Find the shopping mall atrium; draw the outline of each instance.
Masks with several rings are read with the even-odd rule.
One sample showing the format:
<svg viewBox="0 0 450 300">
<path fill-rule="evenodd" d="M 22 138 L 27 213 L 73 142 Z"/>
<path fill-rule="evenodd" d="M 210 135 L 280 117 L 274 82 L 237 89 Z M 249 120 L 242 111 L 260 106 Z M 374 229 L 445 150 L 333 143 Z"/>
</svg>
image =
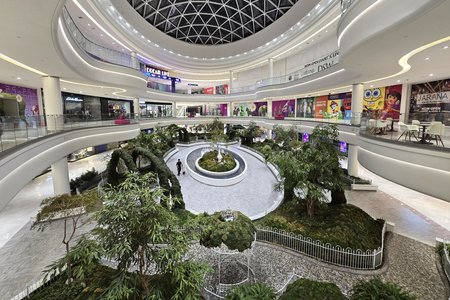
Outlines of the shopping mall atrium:
<svg viewBox="0 0 450 300">
<path fill-rule="evenodd" d="M 450 299 L 450 262 L 447 250 L 435 255 L 435 245 L 450 238 L 450 0 L 315 0 L 231 1 L 163 0 L 68 0 L 24 1 L 2 0 L 0 12 L 0 228 L 0 299 L 23 299 L 34 290 L 41 290 L 42 270 L 65 253 L 60 236 L 62 220 L 53 222 L 44 231 L 30 230 L 44 198 L 71 193 L 70 181 L 93 168 L 101 173 L 106 170 L 114 150 L 129 151 L 138 136 L 154 134 L 171 126 L 190 135 L 190 143 L 176 143 L 162 158 L 174 176 L 169 179 L 171 188 L 177 179 L 187 210 L 194 214 L 239 211 L 255 222 L 289 204 L 276 186 L 286 182 L 286 172 L 258 148 L 244 146 L 243 140 L 230 141 L 221 151 L 234 153 L 239 174 L 220 178 L 199 173 L 194 156 L 202 156 L 211 143 L 209 124 L 222 123 L 228 131 L 258 129 L 250 144 L 274 144 L 280 128 L 294 131 L 299 144 L 313 143 L 315 128 L 331 125 L 337 129 L 338 137 L 334 140 L 341 164 L 350 178 L 358 178 L 369 184 L 350 184 L 345 190 L 346 202 L 357 207 L 374 219 L 385 219 L 380 255 L 370 267 L 352 267 L 263 238 L 259 228 L 251 257 L 253 282 L 262 281 L 281 295 L 297 277 L 335 283 L 345 297 L 351 297 L 357 280 L 376 277 L 396 284 L 418 299 Z M 207 284 L 202 289 L 202 299 L 226 299 L 222 288 L 207 290 Z M 265 255 L 273 260 L 264 268 L 257 260 Z M 265 269 L 273 272 L 264 276 L 257 272 Z M 182 161 L 181 176 L 176 162 Z"/>
</svg>

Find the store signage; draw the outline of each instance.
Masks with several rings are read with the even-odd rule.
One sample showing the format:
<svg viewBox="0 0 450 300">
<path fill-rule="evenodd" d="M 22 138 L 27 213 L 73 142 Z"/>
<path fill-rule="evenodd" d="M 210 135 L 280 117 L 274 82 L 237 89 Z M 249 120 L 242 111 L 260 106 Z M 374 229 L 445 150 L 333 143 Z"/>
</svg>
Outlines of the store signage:
<svg viewBox="0 0 450 300">
<path fill-rule="evenodd" d="M 159 70 L 161 69 L 154 68 L 150 66 L 146 66 L 146 72 L 149 73 L 157 75 L 165 76 L 167 77 L 169 76 L 169 72 L 164 70 Z"/>
<path fill-rule="evenodd" d="M 288 78 L 289 81 L 298 79 L 317 73 L 327 69 L 335 65 L 339 62 L 339 51 L 337 50 L 323 57 L 312 62 L 308 63 L 304 65 L 303 69 L 296 72 L 290 74 Z"/>
<path fill-rule="evenodd" d="M 198 86 L 198 84 L 194 83 L 188 83 L 188 86 Z"/>
<path fill-rule="evenodd" d="M 67 101 L 79 102 L 83 102 L 83 98 L 81 98 L 74 96 L 68 96 L 64 99 Z"/>
<path fill-rule="evenodd" d="M 446 103 L 450 103 L 450 90 L 446 92 L 431 93 L 425 94 L 419 94 L 415 96 L 418 105 L 419 104 L 427 104 Z"/>
</svg>

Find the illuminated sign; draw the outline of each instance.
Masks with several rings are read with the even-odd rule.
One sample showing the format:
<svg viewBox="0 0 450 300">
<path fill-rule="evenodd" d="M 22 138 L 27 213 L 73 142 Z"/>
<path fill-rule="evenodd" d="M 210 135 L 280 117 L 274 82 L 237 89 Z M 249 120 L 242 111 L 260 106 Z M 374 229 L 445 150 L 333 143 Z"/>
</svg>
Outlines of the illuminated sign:
<svg viewBox="0 0 450 300">
<path fill-rule="evenodd" d="M 64 99 L 67 101 L 79 102 L 83 102 L 83 98 L 81 98 L 74 96 L 68 96 Z"/>
<path fill-rule="evenodd" d="M 164 70 L 157 69 L 149 66 L 146 66 L 146 73 L 149 73 L 157 75 L 165 76 L 169 77 L 169 72 Z"/>
</svg>

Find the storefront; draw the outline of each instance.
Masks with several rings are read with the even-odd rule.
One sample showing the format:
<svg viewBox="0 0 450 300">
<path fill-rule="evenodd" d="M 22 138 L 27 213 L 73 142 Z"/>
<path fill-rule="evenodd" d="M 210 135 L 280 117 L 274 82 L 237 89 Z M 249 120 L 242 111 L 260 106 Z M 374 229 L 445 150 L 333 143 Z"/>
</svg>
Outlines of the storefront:
<svg viewBox="0 0 450 300">
<path fill-rule="evenodd" d="M 172 105 L 173 104 L 169 103 L 145 102 L 147 103 L 141 103 L 140 106 L 139 113 L 141 117 L 153 118 L 162 117 L 171 117 L 172 115 Z"/>
</svg>

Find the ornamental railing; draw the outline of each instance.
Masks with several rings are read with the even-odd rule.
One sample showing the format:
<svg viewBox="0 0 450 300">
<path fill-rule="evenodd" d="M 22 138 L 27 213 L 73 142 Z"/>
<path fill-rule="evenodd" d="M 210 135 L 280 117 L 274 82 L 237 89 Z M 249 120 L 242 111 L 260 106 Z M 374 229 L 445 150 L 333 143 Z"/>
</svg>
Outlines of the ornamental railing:
<svg viewBox="0 0 450 300">
<path fill-rule="evenodd" d="M 296 252 L 312 257 L 331 264 L 354 269 L 367 270 L 373 270 L 379 268 L 383 263 L 384 238 L 386 231 L 386 224 L 384 224 L 382 231 L 382 245 L 377 249 L 364 251 L 359 249 L 355 250 L 349 248 L 345 248 L 338 245 L 333 245 L 316 240 L 289 232 L 284 231 L 276 228 L 258 227 L 257 232 L 256 241 L 270 243 L 285 247 Z"/>
</svg>

